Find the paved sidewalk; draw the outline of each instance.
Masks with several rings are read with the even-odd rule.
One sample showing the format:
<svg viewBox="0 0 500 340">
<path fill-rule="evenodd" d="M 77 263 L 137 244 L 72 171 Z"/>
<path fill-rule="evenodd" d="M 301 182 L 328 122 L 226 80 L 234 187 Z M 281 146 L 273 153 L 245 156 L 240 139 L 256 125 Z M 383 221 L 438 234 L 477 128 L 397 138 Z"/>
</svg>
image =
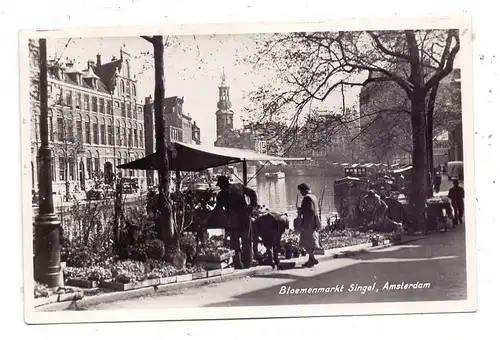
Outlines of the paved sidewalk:
<svg viewBox="0 0 500 340">
<path fill-rule="evenodd" d="M 273 272 L 252 277 L 248 277 L 238 280 L 170 292 L 166 294 L 93 306 L 84 309 L 95 310 L 202 307 L 250 306 L 310 304 L 423 301 L 458 300 L 466 298 L 465 235 L 463 225 L 446 233 L 435 234 L 410 244 L 400 245 L 359 253 L 350 258 L 344 258 L 323 262 L 311 269 L 300 268 Z M 322 288 L 329 287 L 335 291 L 310 294 L 286 294 L 297 289 Z M 416 289 L 383 289 L 388 282 L 389 287 L 402 283 L 417 284 Z M 375 283 L 374 290 L 363 292 L 364 287 L 372 287 Z M 342 292 L 337 291 L 343 286 Z"/>
</svg>

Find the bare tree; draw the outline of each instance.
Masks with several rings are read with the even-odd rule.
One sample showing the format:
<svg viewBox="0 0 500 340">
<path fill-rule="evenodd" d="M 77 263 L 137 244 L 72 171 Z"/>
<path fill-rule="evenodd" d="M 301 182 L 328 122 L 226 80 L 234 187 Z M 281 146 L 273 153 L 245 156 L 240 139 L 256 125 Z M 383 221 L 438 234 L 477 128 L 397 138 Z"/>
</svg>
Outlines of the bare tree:
<svg viewBox="0 0 500 340">
<path fill-rule="evenodd" d="M 53 111 L 53 117 L 56 118 L 57 126 L 57 131 L 52 131 L 54 143 L 52 143 L 53 153 L 59 160 L 63 160 L 59 164 L 64 166 L 64 177 L 63 179 L 65 183 L 65 201 L 71 201 L 70 174 L 70 168 L 73 168 L 72 175 L 76 177 L 77 159 L 79 155 L 85 152 L 82 137 L 79 130 L 75 135 L 73 122 L 73 118 L 70 113 L 63 110 Z"/>
<path fill-rule="evenodd" d="M 460 48 L 460 39 L 458 30 L 407 30 L 401 31 L 308 32 L 277 34 L 263 40 L 256 60 L 257 64 L 274 68 L 285 87 L 284 90 L 271 89 L 267 94 L 266 101 L 270 103 L 269 107 L 292 107 L 295 113 L 291 119 L 293 125 L 311 101 L 324 101 L 336 90 L 342 94 L 342 107 L 345 107 L 344 89 L 353 86 L 365 86 L 371 83 L 391 82 L 399 86 L 410 102 L 410 118 L 412 137 L 412 188 L 410 197 L 415 227 L 426 231 L 425 203 L 429 169 L 427 128 L 429 107 L 435 104 L 428 100 L 432 89 L 438 86 L 441 80 L 452 72 L 456 55 Z"/>
</svg>

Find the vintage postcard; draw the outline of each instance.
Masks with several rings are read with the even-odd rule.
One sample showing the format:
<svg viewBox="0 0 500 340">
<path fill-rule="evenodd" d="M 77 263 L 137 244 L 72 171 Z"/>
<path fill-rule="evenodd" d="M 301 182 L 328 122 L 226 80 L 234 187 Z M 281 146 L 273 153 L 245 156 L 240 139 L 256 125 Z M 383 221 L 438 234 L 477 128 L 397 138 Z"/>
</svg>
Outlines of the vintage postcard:
<svg viewBox="0 0 500 340">
<path fill-rule="evenodd" d="M 321 22 L 188 25 L 153 27 L 88 28 L 20 32 L 24 258 L 25 318 L 27 323 L 45 323 L 246 318 L 476 311 L 476 276 L 471 19 L 460 18 L 394 18 Z"/>
</svg>

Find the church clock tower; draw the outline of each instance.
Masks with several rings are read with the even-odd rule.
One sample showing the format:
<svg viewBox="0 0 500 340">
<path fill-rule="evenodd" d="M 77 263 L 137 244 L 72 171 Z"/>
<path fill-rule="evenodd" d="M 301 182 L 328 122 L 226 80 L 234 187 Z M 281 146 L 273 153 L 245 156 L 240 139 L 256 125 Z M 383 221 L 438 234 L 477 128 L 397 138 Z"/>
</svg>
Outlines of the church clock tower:
<svg viewBox="0 0 500 340">
<path fill-rule="evenodd" d="M 224 70 L 221 79 L 222 81 L 219 87 L 219 100 L 217 104 L 218 109 L 216 112 L 216 128 L 217 138 L 223 135 L 224 131 L 233 131 L 233 119 L 234 113 L 231 109 L 232 105 L 230 101 L 229 94 L 229 87 L 226 83 L 226 76 Z"/>
</svg>

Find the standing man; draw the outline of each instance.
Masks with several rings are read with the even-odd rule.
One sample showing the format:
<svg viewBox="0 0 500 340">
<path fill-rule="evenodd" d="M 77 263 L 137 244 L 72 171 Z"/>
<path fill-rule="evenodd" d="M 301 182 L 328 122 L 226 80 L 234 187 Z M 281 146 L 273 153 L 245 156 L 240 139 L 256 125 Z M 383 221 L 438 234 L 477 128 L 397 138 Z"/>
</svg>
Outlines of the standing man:
<svg viewBox="0 0 500 340">
<path fill-rule="evenodd" d="M 437 194 L 440 190 L 441 185 L 442 181 L 442 177 L 439 171 L 440 170 L 436 170 L 434 180 L 434 190 Z"/>
<path fill-rule="evenodd" d="M 449 190 L 448 197 L 451 201 L 452 206 L 455 214 L 454 222 L 455 226 L 458 223 L 463 223 L 464 205 L 464 188 L 460 187 L 458 180 L 453 180 L 453 187 Z"/>
<path fill-rule="evenodd" d="M 305 249 L 310 257 L 304 265 L 306 267 L 312 267 L 319 263 L 318 262 L 314 255 L 314 251 L 321 248 L 318 231 L 321 227 L 321 222 L 319 216 L 319 206 L 317 197 L 312 193 L 308 185 L 304 183 L 298 185 L 298 190 L 303 197 L 301 205 L 298 209 L 298 216 L 302 218 L 302 222 L 299 245 Z"/>
<path fill-rule="evenodd" d="M 218 176 L 216 185 L 222 190 L 218 194 L 216 200 L 216 205 L 214 209 L 220 210 L 224 208 L 228 211 L 229 223 L 231 228 L 229 232 L 230 235 L 231 249 L 235 251 L 234 262 L 235 269 L 247 268 L 251 267 L 253 258 L 252 251 L 252 239 L 251 216 L 253 210 L 257 208 L 257 197 L 256 192 L 240 183 L 230 184 L 228 176 Z M 245 195 L 249 197 L 250 203 L 248 206 Z M 240 238 L 241 236 L 242 248 L 240 244 Z"/>
</svg>

